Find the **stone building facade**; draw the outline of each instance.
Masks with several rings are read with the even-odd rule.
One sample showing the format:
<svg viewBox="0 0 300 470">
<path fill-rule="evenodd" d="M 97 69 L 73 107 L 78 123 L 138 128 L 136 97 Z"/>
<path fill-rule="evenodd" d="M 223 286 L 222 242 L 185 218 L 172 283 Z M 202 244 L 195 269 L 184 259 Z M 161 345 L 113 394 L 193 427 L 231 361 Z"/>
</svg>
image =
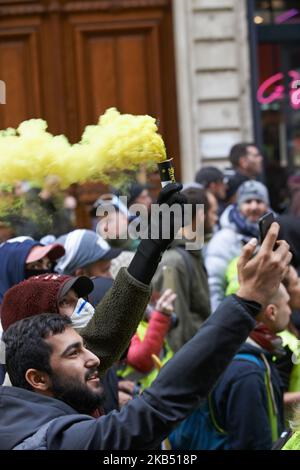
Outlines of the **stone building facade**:
<svg viewBox="0 0 300 470">
<path fill-rule="evenodd" d="M 250 65 L 246 0 L 173 0 L 174 28 L 179 119 L 182 176 L 184 181 L 191 181 L 200 165 L 215 165 L 221 167 L 228 166 L 228 151 L 233 144 L 242 140 L 253 140 L 253 133 L 250 88 Z"/>
</svg>

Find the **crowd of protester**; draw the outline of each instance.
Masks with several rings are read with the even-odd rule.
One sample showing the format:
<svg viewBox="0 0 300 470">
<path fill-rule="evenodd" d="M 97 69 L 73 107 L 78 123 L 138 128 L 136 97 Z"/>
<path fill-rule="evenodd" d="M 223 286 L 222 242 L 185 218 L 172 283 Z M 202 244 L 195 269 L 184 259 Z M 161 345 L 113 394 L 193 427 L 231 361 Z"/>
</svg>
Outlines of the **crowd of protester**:
<svg viewBox="0 0 300 470">
<path fill-rule="evenodd" d="M 293 195 L 289 209 L 283 214 L 276 214 L 272 209 L 267 187 L 263 183 L 262 154 L 254 143 L 239 143 L 232 148 L 229 157 L 232 167 L 231 176 L 212 166 L 201 167 L 189 185 L 170 183 L 162 189 L 156 202 L 151 199 L 148 185 L 134 182 L 128 190 L 126 207 L 116 191 L 100 196 L 94 204 L 90 229 L 76 229 L 73 212 L 76 202 L 62 196 L 52 179 L 41 190 L 28 190 L 25 203 L 40 216 L 41 221 L 23 218 L 14 226 L 15 219 L 8 216 L 2 222 L 10 227 L 0 247 L 0 408 L 0 449 L 106 449 L 255 450 L 277 448 L 300 449 L 299 411 L 294 414 L 294 408 L 300 401 L 300 244 L 300 224 L 297 219 L 298 175 L 290 180 Z M 129 229 L 132 222 L 138 227 L 139 218 L 133 209 L 137 203 L 143 205 L 150 220 L 154 201 L 161 207 L 178 204 L 182 213 L 180 230 L 175 230 L 174 219 L 161 217 L 149 225 L 146 237 L 131 239 Z M 272 224 L 263 243 L 259 236 L 259 218 L 271 211 L 278 223 Z M 188 223 L 182 214 L 187 203 L 191 209 L 191 218 Z M 168 224 L 168 237 L 162 236 L 162 224 Z M 158 237 L 151 236 L 158 227 Z M 105 211 L 110 205 L 115 211 Z"/>
</svg>

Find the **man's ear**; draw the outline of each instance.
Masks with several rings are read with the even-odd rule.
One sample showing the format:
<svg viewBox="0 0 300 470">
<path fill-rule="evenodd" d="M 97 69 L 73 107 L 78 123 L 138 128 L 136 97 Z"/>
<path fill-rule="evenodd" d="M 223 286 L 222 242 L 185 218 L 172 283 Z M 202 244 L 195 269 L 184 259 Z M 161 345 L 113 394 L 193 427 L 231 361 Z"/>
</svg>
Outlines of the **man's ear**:
<svg viewBox="0 0 300 470">
<path fill-rule="evenodd" d="M 206 215 L 203 207 L 199 208 L 197 210 L 196 216 L 198 224 L 199 223 L 203 223 L 205 219 Z"/>
<path fill-rule="evenodd" d="M 209 187 L 207 189 L 212 193 L 216 190 L 217 186 L 218 183 L 214 182 L 211 182 L 209 185 Z"/>
<path fill-rule="evenodd" d="M 261 320 L 266 324 L 271 323 L 273 324 L 276 318 L 277 309 L 275 305 L 273 304 L 268 304 L 264 312 L 264 316 L 265 320 Z"/>
<path fill-rule="evenodd" d="M 50 380 L 49 376 L 46 372 L 42 372 L 36 369 L 28 369 L 25 375 L 26 381 L 30 384 L 34 391 L 45 392 L 49 391 L 50 384 Z"/>
<path fill-rule="evenodd" d="M 247 156 L 245 155 L 241 157 L 240 156 L 239 163 L 239 167 L 243 169 L 245 169 L 247 166 Z"/>
</svg>

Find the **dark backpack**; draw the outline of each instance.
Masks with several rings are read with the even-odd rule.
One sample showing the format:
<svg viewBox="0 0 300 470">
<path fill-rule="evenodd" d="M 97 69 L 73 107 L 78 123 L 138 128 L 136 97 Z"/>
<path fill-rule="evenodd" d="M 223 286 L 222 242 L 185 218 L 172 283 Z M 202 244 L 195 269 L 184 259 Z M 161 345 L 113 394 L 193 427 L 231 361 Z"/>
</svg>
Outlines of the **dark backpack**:
<svg viewBox="0 0 300 470">
<path fill-rule="evenodd" d="M 174 430 L 169 437 L 169 441 L 172 449 L 181 450 L 224 450 L 228 449 L 228 436 L 226 431 L 218 424 L 214 409 L 212 393 L 210 393 L 207 398 L 197 410 L 196 410 Z M 233 360 L 253 362 L 263 369 L 265 374 L 265 381 L 269 420 L 271 429 L 273 442 L 278 439 L 278 432 L 277 409 L 274 400 L 270 372 L 263 359 L 251 354 L 239 353 L 234 356 Z"/>
<path fill-rule="evenodd" d="M 180 450 L 225 450 L 227 447 L 227 434 L 217 427 L 212 418 L 210 395 L 206 401 L 185 420 L 176 428 L 168 438 L 170 443 L 171 449 Z"/>
</svg>

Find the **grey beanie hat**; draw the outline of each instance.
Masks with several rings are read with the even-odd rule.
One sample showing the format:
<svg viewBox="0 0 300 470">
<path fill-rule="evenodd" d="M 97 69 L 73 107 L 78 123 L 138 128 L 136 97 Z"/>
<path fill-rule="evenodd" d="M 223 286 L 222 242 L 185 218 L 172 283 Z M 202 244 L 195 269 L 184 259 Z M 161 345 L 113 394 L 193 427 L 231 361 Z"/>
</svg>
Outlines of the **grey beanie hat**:
<svg viewBox="0 0 300 470">
<path fill-rule="evenodd" d="M 268 190 L 266 186 L 260 182 L 253 180 L 248 180 L 241 185 L 238 190 L 237 195 L 237 202 L 238 206 L 247 201 L 252 199 L 256 199 L 261 201 L 265 203 L 268 207 L 270 206 Z"/>
</svg>

